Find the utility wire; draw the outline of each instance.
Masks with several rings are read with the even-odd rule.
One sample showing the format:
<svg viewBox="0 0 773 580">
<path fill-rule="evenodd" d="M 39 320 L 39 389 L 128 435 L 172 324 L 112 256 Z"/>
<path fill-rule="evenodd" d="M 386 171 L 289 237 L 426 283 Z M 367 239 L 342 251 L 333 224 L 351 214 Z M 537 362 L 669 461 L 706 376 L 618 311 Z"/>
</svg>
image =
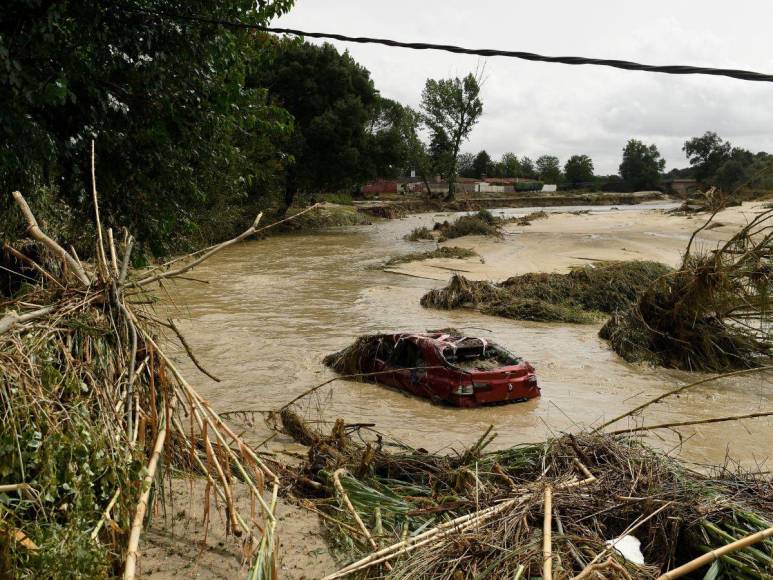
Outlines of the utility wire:
<svg viewBox="0 0 773 580">
<path fill-rule="evenodd" d="M 681 75 L 698 74 L 728 77 L 746 81 L 773 82 L 773 75 L 744 70 L 701 67 L 682 65 L 649 65 L 628 61 L 569 56 L 547 56 L 528 52 L 491 49 L 472 49 L 449 45 L 415 42 L 404 42 L 388 39 L 365 37 L 354 37 L 333 33 L 304 31 L 296 29 L 270 27 L 252 23 L 222 20 L 199 16 L 175 14 L 123 7 L 126 11 L 139 14 L 240 29 L 247 29 L 279 34 L 287 34 L 313 38 L 330 39 L 346 42 L 364 44 L 373 44 L 417 50 L 436 50 L 460 54 L 466 54 L 487 57 L 499 56 L 539 62 L 558 63 L 570 65 L 590 65 L 605 66 L 619 69 Z"/>
</svg>

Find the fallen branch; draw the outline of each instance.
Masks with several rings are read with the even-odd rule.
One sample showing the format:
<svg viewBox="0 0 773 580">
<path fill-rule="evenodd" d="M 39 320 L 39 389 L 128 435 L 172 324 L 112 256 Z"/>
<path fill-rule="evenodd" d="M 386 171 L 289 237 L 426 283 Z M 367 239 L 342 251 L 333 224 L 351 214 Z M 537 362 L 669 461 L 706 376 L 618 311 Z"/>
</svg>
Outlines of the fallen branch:
<svg viewBox="0 0 773 580">
<path fill-rule="evenodd" d="M 773 370 L 773 365 L 735 371 L 717 375 L 700 380 L 677 388 L 652 399 L 604 423 L 591 432 L 596 433 L 626 417 L 633 415 L 647 407 L 666 398 L 697 386 L 718 380 L 724 378 L 751 374 Z"/>
<path fill-rule="evenodd" d="M 705 424 L 733 421 L 754 418 L 765 417 L 773 415 L 773 412 L 763 412 L 761 413 L 755 413 L 717 418 L 700 420 L 666 423 L 647 426 L 636 427 L 607 432 L 610 435 L 617 435 L 638 432 L 653 430 L 687 426 Z"/>
<path fill-rule="evenodd" d="M 544 496 L 544 508 L 543 537 L 543 580 L 552 580 L 552 490 L 549 484 L 545 489 Z"/>
<path fill-rule="evenodd" d="M 18 191 L 14 191 L 12 194 L 16 203 L 19 207 L 28 225 L 28 231 L 32 237 L 42 243 L 57 256 L 68 266 L 84 286 L 89 286 L 92 282 L 80 263 L 55 241 L 46 235 L 40 228 L 37 221 L 22 194 Z"/>
<path fill-rule="evenodd" d="M 765 530 L 750 535 L 717 549 L 711 551 L 687 563 L 660 576 L 657 580 L 673 580 L 684 576 L 724 556 L 763 541 L 768 538 L 773 537 L 773 527 L 770 527 Z"/>
<path fill-rule="evenodd" d="M 192 362 L 201 372 L 216 382 L 221 382 L 221 379 L 211 373 L 203 367 L 193 352 L 190 346 L 179 329 L 171 318 L 169 318 L 169 328 L 174 331 Z"/>
<path fill-rule="evenodd" d="M 0 320 L 0 335 L 11 330 L 18 325 L 34 319 L 42 317 L 50 313 L 54 308 L 54 306 L 49 306 L 30 312 L 21 315 L 14 311 L 12 311 L 1 319 Z"/>
</svg>

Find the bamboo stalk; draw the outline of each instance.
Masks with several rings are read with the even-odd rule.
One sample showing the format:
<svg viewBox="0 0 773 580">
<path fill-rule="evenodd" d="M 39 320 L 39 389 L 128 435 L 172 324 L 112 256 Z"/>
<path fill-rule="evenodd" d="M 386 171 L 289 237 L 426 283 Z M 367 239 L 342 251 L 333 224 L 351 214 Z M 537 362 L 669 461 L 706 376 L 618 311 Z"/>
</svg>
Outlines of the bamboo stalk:
<svg viewBox="0 0 773 580">
<path fill-rule="evenodd" d="M 100 215 L 96 185 L 95 168 L 95 141 L 91 140 L 91 166 L 92 188 L 92 194 L 95 212 L 95 218 L 97 230 L 97 260 L 98 268 L 107 279 L 109 269 L 104 244 Z"/>
<path fill-rule="evenodd" d="M 173 399 L 168 410 L 162 427 L 158 432 L 153 451 L 147 467 L 147 472 L 142 485 L 142 493 L 137 505 L 129 537 L 123 580 L 133 580 L 135 576 L 139 541 L 142 530 L 144 518 L 157 466 L 164 446 L 170 423 L 169 417 L 174 411 L 177 400 Z"/>
<path fill-rule="evenodd" d="M 717 418 L 700 420 L 666 423 L 654 425 L 630 428 L 607 432 L 610 435 L 615 435 L 660 429 L 686 426 L 715 423 L 771 416 L 773 412 L 764 412 L 762 413 L 755 413 Z"/>
<path fill-rule="evenodd" d="M 334 472 L 333 477 L 334 486 L 343 499 L 346 506 L 354 518 L 359 527 L 374 550 L 378 551 L 379 547 L 360 517 L 358 513 L 352 504 L 347 494 L 340 481 L 340 477 L 346 470 L 343 468 L 339 468 Z M 387 562 L 385 562 L 385 566 L 390 572 L 392 569 L 391 565 Z"/>
<path fill-rule="evenodd" d="M 544 507 L 543 536 L 543 580 L 552 580 L 552 490 L 550 485 L 547 485 L 544 494 Z"/>
<path fill-rule="evenodd" d="M 711 551 L 691 561 L 660 576 L 657 580 L 673 580 L 684 576 L 726 555 L 737 551 L 765 540 L 773 536 L 773 527 L 770 527 L 765 530 L 750 535 L 717 549 Z"/>
<path fill-rule="evenodd" d="M 85 286 L 89 286 L 92 282 L 80 263 L 54 240 L 49 237 L 41 230 L 35 217 L 25 199 L 19 191 L 14 191 L 12 194 L 16 203 L 20 209 L 28 225 L 28 231 L 33 238 L 41 242 L 63 261 L 73 272 L 81 283 Z"/>
<path fill-rule="evenodd" d="M 604 423 L 591 432 L 596 433 L 626 417 L 630 416 L 657 402 L 666 398 L 672 395 L 678 394 L 691 388 L 721 379 L 729 377 L 751 374 L 773 370 L 773 365 L 769 365 L 750 369 L 746 369 L 717 375 L 710 377 L 679 387 L 652 399 Z"/>
</svg>

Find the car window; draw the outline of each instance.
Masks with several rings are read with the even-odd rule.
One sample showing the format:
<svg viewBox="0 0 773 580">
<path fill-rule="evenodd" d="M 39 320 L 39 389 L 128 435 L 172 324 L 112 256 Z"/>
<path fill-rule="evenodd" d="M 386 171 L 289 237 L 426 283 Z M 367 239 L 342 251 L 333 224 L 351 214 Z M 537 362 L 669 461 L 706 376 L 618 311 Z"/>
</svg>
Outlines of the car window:
<svg viewBox="0 0 773 580">
<path fill-rule="evenodd" d="M 393 367 L 400 368 L 411 368 L 420 366 L 424 366 L 419 347 L 409 340 L 400 340 L 395 347 L 389 362 Z"/>
</svg>

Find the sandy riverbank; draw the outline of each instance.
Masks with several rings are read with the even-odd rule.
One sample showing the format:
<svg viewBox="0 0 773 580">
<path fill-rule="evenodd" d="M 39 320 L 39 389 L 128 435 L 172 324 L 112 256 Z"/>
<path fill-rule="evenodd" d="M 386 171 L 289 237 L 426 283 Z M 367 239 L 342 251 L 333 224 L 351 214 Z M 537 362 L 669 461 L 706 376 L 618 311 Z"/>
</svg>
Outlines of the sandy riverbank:
<svg viewBox="0 0 773 580">
<path fill-rule="evenodd" d="M 500 281 L 510 276 L 532 272 L 567 272 L 572 266 L 583 265 L 593 261 L 614 260 L 654 260 L 673 266 L 678 264 L 692 232 L 705 222 L 707 214 L 684 216 L 667 214 L 661 210 L 652 211 L 644 203 L 639 210 L 597 212 L 580 214 L 564 213 L 553 213 L 546 219 L 536 221 L 528 226 L 506 225 L 502 239 L 474 236 L 449 240 L 439 245 L 461 247 L 473 250 L 480 256 L 461 260 L 440 258 L 402 264 L 389 268 L 392 272 L 445 281 L 449 278 L 449 270 L 458 271 L 471 279 Z M 763 207 L 761 202 L 752 202 L 724 210 L 713 220 L 717 225 L 700 233 L 695 242 L 695 247 L 711 250 L 720 242 L 727 239 Z M 435 248 L 436 242 L 420 242 L 428 250 Z"/>
</svg>

